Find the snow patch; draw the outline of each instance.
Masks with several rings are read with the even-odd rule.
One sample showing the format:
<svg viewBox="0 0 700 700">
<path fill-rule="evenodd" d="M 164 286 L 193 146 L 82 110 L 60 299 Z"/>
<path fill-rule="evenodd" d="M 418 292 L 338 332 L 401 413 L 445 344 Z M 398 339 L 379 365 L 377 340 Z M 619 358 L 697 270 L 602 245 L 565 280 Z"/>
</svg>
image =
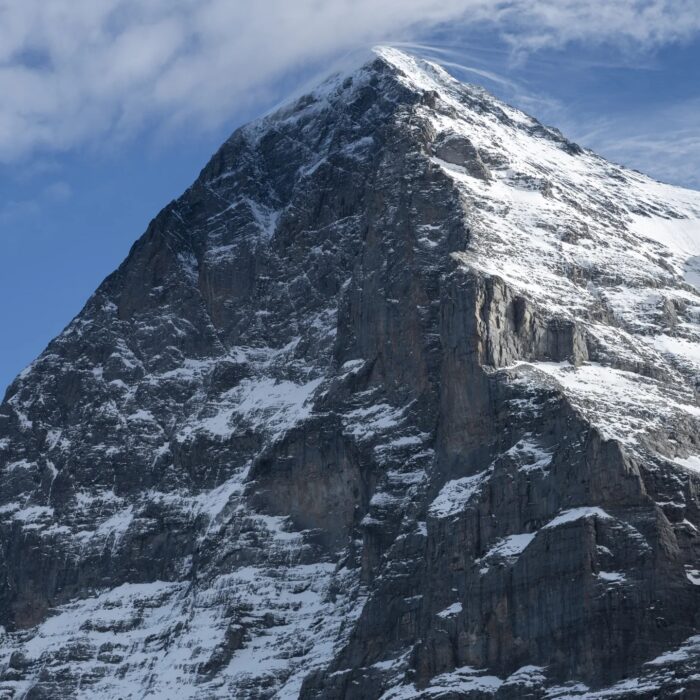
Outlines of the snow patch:
<svg viewBox="0 0 700 700">
<path fill-rule="evenodd" d="M 550 529 L 582 519 L 593 517 L 597 517 L 603 519 L 612 519 L 612 517 L 599 507 L 580 507 L 564 511 L 557 516 L 545 525 L 542 529 Z"/>
<path fill-rule="evenodd" d="M 438 495 L 429 506 L 429 516 L 440 519 L 455 515 L 461 512 L 473 496 L 479 493 L 483 485 L 488 479 L 492 472 L 492 467 L 475 475 L 449 481 L 444 485 Z"/>
<path fill-rule="evenodd" d="M 522 533 L 510 535 L 501 539 L 494 544 L 477 562 L 490 560 L 496 558 L 502 558 L 511 559 L 516 558 L 523 552 L 536 536 L 536 533 Z"/>
<path fill-rule="evenodd" d="M 674 462 L 679 465 L 686 468 L 696 472 L 700 474 L 700 455 L 692 455 L 686 458 L 676 458 Z"/>
<path fill-rule="evenodd" d="M 626 577 L 623 573 L 619 572 L 615 572 L 599 571 L 596 576 L 601 580 L 607 583 L 622 583 L 626 581 Z"/>
<path fill-rule="evenodd" d="M 441 618 L 447 618 L 455 616 L 461 613 L 463 609 L 461 602 L 455 602 L 446 608 L 437 613 L 437 616 Z"/>
</svg>

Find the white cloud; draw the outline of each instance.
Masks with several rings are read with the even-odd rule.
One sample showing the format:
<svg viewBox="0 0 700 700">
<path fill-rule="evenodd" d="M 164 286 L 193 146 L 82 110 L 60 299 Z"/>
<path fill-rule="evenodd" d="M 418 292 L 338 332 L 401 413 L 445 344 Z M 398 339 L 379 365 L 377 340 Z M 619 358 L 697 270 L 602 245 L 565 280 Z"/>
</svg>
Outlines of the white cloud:
<svg viewBox="0 0 700 700">
<path fill-rule="evenodd" d="M 608 0 L 594 3 L 575 0 L 256 0 L 54 0 L 0 0 L 0 161 L 11 162 L 38 150 L 56 151 L 133 134 L 148 124 L 170 129 L 184 124 L 204 129 L 222 124 L 238 111 L 268 101 L 285 78 L 323 65 L 343 52 L 385 40 L 409 39 L 423 35 L 428 28 L 448 21 L 470 25 L 486 23 L 507 38 L 515 52 L 526 52 L 578 41 L 654 47 L 692 37 L 700 31 L 700 4 L 693 0 Z"/>
<path fill-rule="evenodd" d="M 555 46 L 562 46 L 573 41 L 600 43 L 607 42 L 627 44 L 628 48 L 654 48 L 670 42 L 681 41 L 691 38 L 700 31 L 700 4 L 695 0 L 603 0 L 596 2 L 576 0 L 531 1 L 523 0 L 516 3 L 507 3 L 511 6 L 503 11 L 506 16 L 513 16 L 520 30 L 510 35 L 513 45 L 526 50 Z"/>
</svg>

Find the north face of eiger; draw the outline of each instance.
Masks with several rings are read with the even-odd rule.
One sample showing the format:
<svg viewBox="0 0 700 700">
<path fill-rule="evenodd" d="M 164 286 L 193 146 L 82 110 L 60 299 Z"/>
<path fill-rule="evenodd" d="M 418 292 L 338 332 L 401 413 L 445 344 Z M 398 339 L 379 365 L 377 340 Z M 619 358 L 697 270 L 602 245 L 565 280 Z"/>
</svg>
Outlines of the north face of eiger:
<svg viewBox="0 0 700 700">
<path fill-rule="evenodd" d="M 233 134 L 182 197 L 165 208 L 75 319 L 11 385 L 0 409 L 0 697 L 40 699 L 97 698 L 518 699 L 689 698 L 700 697 L 700 291 L 700 193 L 664 185 L 606 161 L 473 86 L 459 84 L 438 67 L 391 49 L 378 49 L 370 62 Z"/>
</svg>

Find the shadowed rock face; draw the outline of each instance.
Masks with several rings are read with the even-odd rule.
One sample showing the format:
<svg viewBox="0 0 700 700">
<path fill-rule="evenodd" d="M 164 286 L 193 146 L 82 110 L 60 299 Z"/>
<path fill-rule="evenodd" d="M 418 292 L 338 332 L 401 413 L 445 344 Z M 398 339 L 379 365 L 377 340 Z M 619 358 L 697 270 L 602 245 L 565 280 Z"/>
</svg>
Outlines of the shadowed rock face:
<svg viewBox="0 0 700 700">
<path fill-rule="evenodd" d="M 437 67 L 384 48 L 369 63 L 233 134 L 182 197 L 165 208 L 71 324 L 11 386 L 0 409 L 0 595 L 1 697 L 52 698 L 427 698 L 690 698 L 700 693 L 700 561 L 698 356 L 700 293 L 690 284 L 700 230 L 700 194 L 670 187 L 612 165 L 475 87 L 460 85 Z"/>
</svg>

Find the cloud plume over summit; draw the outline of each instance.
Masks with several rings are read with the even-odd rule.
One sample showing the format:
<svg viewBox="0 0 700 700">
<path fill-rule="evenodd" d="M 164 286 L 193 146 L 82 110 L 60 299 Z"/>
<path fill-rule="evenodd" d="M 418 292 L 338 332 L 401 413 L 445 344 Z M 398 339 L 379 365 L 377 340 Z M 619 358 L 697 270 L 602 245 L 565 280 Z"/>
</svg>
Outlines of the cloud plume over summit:
<svg viewBox="0 0 700 700">
<path fill-rule="evenodd" d="M 515 55 L 582 42 L 650 49 L 694 37 L 700 30 L 700 5 L 690 0 L 612 0 L 603 4 L 561 0 L 389 0 L 379 3 L 369 0 L 299 0 L 292 3 L 282 0 L 246 3 L 223 0 L 148 0 L 55 0 L 51 2 L 0 0 L 0 161 L 13 161 L 37 150 L 61 151 L 105 138 L 114 139 L 133 134 L 148 125 L 171 128 L 194 125 L 204 128 L 220 125 L 243 107 L 254 107 L 274 97 L 281 82 L 298 73 L 318 67 L 345 51 L 377 42 L 412 39 L 434 26 L 486 26 L 507 42 Z"/>
</svg>

